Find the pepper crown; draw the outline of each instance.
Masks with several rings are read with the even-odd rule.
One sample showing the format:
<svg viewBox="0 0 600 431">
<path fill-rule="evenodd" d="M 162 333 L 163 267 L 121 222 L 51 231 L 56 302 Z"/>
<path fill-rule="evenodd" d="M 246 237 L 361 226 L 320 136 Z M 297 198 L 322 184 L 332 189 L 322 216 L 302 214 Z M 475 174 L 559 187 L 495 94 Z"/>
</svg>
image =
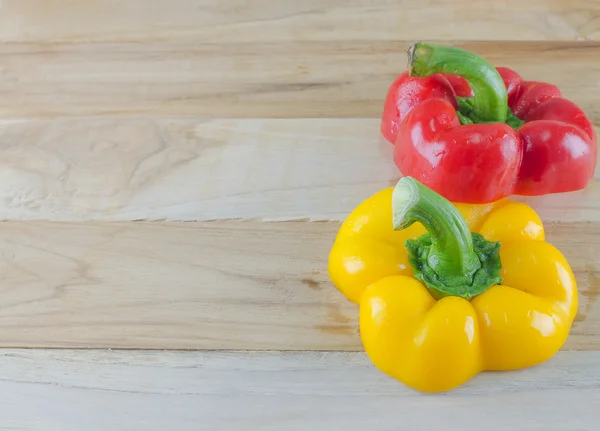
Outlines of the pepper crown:
<svg viewBox="0 0 600 431">
<path fill-rule="evenodd" d="M 458 107 L 457 114 L 462 124 L 487 123 L 501 122 L 509 125 L 514 128 L 520 127 L 524 122 L 515 116 L 508 106 L 508 97 L 506 87 L 502 78 L 494 66 L 476 54 L 459 48 L 418 42 L 409 48 L 408 55 L 408 67 L 410 76 L 424 77 L 439 73 L 457 75 L 466 79 L 474 93 L 474 97 L 468 98 L 458 98 Z"/>
<path fill-rule="evenodd" d="M 469 300 L 502 281 L 500 276 L 501 264 L 499 252 L 500 243 L 487 241 L 479 234 L 470 232 L 466 222 L 456 207 L 447 200 L 412 177 L 403 177 L 397 184 L 392 194 L 393 230 L 402 230 L 419 221 L 428 232 L 415 239 L 410 239 L 405 242 L 415 278 L 424 283 L 434 298 L 439 299 L 446 296 L 458 296 Z"/>
</svg>

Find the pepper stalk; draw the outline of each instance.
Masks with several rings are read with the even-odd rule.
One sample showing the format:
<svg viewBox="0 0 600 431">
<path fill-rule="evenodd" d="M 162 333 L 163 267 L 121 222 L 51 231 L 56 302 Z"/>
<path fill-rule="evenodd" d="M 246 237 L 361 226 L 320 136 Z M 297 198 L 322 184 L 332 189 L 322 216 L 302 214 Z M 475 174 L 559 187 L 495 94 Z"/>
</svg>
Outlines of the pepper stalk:
<svg viewBox="0 0 600 431">
<path fill-rule="evenodd" d="M 485 123 L 499 122 L 508 124 L 514 128 L 520 127 L 524 122 L 515 116 L 508 106 L 508 97 L 506 87 L 502 78 L 494 66 L 476 54 L 459 48 L 418 42 L 410 47 L 408 51 L 408 67 L 410 76 L 424 77 L 439 73 L 457 75 L 466 79 L 474 94 L 472 98 L 458 98 L 459 105 L 457 114 L 462 124 Z"/>
<path fill-rule="evenodd" d="M 493 285 L 501 283 L 500 243 L 488 241 L 479 234 L 470 232 L 467 223 L 456 207 L 446 199 L 412 177 L 402 177 L 392 192 L 393 229 L 398 230 L 406 229 L 415 222 L 421 223 L 428 232 L 415 239 L 405 241 L 415 278 L 424 283 L 434 298 L 439 299 L 446 296 L 458 296 L 469 300 L 482 293 Z"/>
</svg>

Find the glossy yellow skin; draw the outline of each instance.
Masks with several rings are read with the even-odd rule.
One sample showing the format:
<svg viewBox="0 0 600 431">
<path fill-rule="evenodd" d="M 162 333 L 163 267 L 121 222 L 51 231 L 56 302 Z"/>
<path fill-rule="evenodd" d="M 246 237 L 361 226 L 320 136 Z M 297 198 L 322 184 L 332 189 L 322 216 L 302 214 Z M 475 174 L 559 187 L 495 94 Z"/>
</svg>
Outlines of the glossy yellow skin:
<svg viewBox="0 0 600 431">
<path fill-rule="evenodd" d="M 559 250 L 545 241 L 543 225 L 537 214 L 529 206 L 506 199 L 486 205 L 455 204 L 467 222 L 471 231 L 481 233 L 486 239 L 501 242 L 502 282 L 469 301 L 459 297 L 448 297 L 436 301 L 419 281 L 413 278 L 403 241 L 426 232 L 419 222 L 402 231 L 393 231 L 391 201 L 393 188 L 388 188 L 374 195 L 359 205 L 342 224 L 329 257 L 329 274 L 335 286 L 352 301 L 360 305 L 360 334 L 366 352 L 377 368 L 415 389 L 427 392 L 445 391 L 457 387 L 483 370 L 512 370 L 536 365 L 550 358 L 564 345 L 577 311 L 578 299 L 576 282 L 570 266 Z"/>
</svg>

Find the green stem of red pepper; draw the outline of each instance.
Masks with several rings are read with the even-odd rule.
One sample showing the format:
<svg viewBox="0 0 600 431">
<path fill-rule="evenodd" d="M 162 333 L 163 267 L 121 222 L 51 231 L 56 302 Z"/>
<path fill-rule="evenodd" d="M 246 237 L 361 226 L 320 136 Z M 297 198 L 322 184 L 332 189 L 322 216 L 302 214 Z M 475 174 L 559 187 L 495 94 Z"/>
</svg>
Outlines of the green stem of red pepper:
<svg viewBox="0 0 600 431">
<path fill-rule="evenodd" d="M 473 98 L 459 100 L 459 117 L 462 124 L 477 123 L 490 123 L 497 122 L 506 123 L 511 120 L 506 87 L 495 67 L 479 56 L 471 52 L 458 48 L 418 42 L 411 47 L 408 52 L 409 63 L 408 67 L 410 76 L 425 77 L 438 73 L 458 75 L 466 79 L 474 93 Z"/>
<path fill-rule="evenodd" d="M 417 222 L 421 223 L 428 232 L 415 239 L 411 239 L 405 242 L 413 272 L 413 276 L 424 283 L 432 295 L 437 299 L 447 296 L 459 296 L 466 299 L 471 299 L 502 280 L 500 276 L 501 264 L 499 255 L 500 243 L 487 241 L 481 235 L 470 232 L 466 222 L 456 207 L 447 200 L 412 177 L 403 177 L 397 184 L 392 194 L 393 225 L 395 230 L 402 230 Z"/>
</svg>

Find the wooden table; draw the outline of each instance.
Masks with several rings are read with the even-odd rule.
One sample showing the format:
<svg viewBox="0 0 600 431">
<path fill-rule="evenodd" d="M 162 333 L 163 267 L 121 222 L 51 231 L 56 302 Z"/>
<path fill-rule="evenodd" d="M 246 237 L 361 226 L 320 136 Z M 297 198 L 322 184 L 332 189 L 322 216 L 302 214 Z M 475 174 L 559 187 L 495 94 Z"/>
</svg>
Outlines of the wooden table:
<svg viewBox="0 0 600 431">
<path fill-rule="evenodd" d="M 600 239 L 600 182 L 596 178 L 584 192 L 525 200 L 543 215 L 550 241 L 562 249 L 573 266 L 580 288 L 580 312 L 564 351 L 542 366 L 512 373 L 484 373 L 454 392 L 436 395 L 417 394 L 377 371 L 364 355 L 357 330 L 357 308 L 342 297 L 327 278 L 327 256 L 340 221 L 362 200 L 400 178 L 391 160 L 391 147 L 379 136 L 379 118 L 387 86 L 405 67 L 405 50 L 412 41 L 423 39 L 451 43 L 480 53 L 496 64 L 514 67 L 527 78 L 554 82 L 600 126 L 600 1 L 506 0 L 499 2 L 455 0 L 227 0 L 3 0 L 0 4 L 0 137 L 0 287 L 0 429 L 21 430 L 322 430 L 543 430 L 597 430 L 600 426 Z"/>
</svg>

